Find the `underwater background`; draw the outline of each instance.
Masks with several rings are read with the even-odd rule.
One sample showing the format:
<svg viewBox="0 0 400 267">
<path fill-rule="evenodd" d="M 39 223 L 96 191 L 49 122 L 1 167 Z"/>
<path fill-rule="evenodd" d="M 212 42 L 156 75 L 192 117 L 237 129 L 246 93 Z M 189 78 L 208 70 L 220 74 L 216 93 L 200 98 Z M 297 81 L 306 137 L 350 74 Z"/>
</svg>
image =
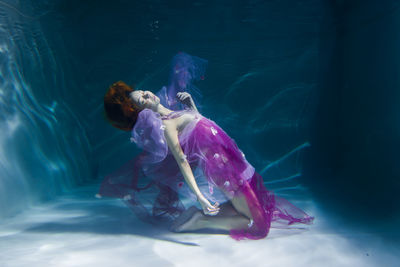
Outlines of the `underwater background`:
<svg viewBox="0 0 400 267">
<path fill-rule="evenodd" d="M 335 219 L 335 228 L 349 227 L 350 233 L 369 232 L 379 237 L 386 250 L 397 248 L 399 239 L 400 203 L 400 2 L 393 0 L 321 0 L 165 1 L 35 0 L 1 0 L 0 5 L 0 220 L 7 224 L 28 210 L 45 205 L 51 205 L 67 194 L 67 199 L 85 199 L 82 209 L 89 210 L 98 186 L 104 176 L 115 170 L 139 152 L 129 141 L 129 133 L 119 131 L 108 125 L 103 112 L 103 95 L 113 82 L 120 80 L 137 87 L 156 92 L 167 84 L 171 58 L 181 51 L 209 60 L 205 79 L 196 83 L 203 96 L 199 106 L 202 114 L 218 123 L 237 143 L 250 163 L 262 174 L 267 186 L 278 194 L 293 200 L 308 200 Z M 31 225 L 24 228 L 33 231 L 56 233 L 63 231 L 90 231 L 87 218 L 103 209 L 98 208 L 81 220 L 62 226 L 54 224 Z M 78 210 L 65 204 L 60 210 Z M 10 235 L 4 230 L 0 239 Z M 123 206 L 115 214 L 122 216 Z M 104 209 L 113 208 L 107 201 Z M 113 232 L 101 228 L 96 231 Z"/>
</svg>

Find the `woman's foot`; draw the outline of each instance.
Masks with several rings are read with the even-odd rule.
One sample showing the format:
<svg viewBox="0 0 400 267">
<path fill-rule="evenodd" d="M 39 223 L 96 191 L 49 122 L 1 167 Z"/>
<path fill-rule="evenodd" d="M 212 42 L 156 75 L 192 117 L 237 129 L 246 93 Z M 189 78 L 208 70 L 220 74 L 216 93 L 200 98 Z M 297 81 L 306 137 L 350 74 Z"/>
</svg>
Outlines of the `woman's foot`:
<svg viewBox="0 0 400 267">
<path fill-rule="evenodd" d="M 198 209 L 194 206 L 192 206 L 180 215 L 173 223 L 170 228 L 171 231 L 176 232 L 180 232 L 189 230 L 190 226 L 191 225 L 195 222 L 194 217 L 196 217 L 196 220 L 202 215 L 199 209 Z M 199 215 L 195 214 L 199 213 Z"/>
</svg>

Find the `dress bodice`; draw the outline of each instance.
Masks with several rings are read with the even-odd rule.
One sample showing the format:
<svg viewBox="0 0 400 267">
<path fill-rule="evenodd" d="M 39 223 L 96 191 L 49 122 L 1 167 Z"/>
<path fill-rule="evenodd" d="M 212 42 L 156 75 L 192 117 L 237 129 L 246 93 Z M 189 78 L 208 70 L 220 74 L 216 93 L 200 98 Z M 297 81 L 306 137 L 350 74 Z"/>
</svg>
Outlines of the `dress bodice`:
<svg viewBox="0 0 400 267">
<path fill-rule="evenodd" d="M 189 127 L 191 130 L 201 118 L 202 117 L 200 113 L 194 110 L 179 110 L 177 111 L 173 111 L 167 115 L 161 116 L 161 120 L 164 121 L 168 120 L 177 119 L 177 124 L 178 135 L 180 135 L 183 131 L 187 131 Z"/>
<path fill-rule="evenodd" d="M 161 117 L 162 120 L 168 120 L 177 118 L 185 114 L 188 114 L 193 115 L 193 120 L 195 116 L 195 115 L 199 115 L 201 114 L 194 110 L 184 109 L 186 110 L 179 110 L 173 111 L 166 115 L 162 116 Z"/>
</svg>

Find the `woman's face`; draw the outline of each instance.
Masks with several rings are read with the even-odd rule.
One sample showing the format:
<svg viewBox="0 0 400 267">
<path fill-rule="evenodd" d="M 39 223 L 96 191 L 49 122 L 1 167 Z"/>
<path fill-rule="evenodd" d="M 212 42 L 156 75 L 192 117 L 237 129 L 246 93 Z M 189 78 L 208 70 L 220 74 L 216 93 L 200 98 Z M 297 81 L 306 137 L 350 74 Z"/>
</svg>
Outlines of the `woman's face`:
<svg viewBox="0 0 400 267">
<path fill-rule="evenodd" d="M 130 97 L 134 103 L 134 104 L 143 109 L 147 108 L 151 109 L 155 111 L 156 110 L 159 103 L 160 103 L 160 99 L 150 91 L 134 90 L 130 95 Z"/>
</svg>

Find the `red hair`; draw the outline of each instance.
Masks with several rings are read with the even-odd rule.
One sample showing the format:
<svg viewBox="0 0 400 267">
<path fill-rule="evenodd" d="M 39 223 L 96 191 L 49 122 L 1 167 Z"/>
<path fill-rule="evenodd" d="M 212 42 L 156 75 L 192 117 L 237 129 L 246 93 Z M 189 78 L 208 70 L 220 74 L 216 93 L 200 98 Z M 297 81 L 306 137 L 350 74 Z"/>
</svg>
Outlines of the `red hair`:
<svg viewBox="0 0 400 267">
<path fill-rule="evenodd" d="M 133 102 L 130 98 L 130 93 L 134 91 L 134 89 L 122 81 L 118 81 L 111 85 L 104 97 L 104 108 L 107 118 L 111 125 L 121 130 L 130 131 L 133 127 L 136 122 L 138 115 L 141 110 Z"/>
</svg>

